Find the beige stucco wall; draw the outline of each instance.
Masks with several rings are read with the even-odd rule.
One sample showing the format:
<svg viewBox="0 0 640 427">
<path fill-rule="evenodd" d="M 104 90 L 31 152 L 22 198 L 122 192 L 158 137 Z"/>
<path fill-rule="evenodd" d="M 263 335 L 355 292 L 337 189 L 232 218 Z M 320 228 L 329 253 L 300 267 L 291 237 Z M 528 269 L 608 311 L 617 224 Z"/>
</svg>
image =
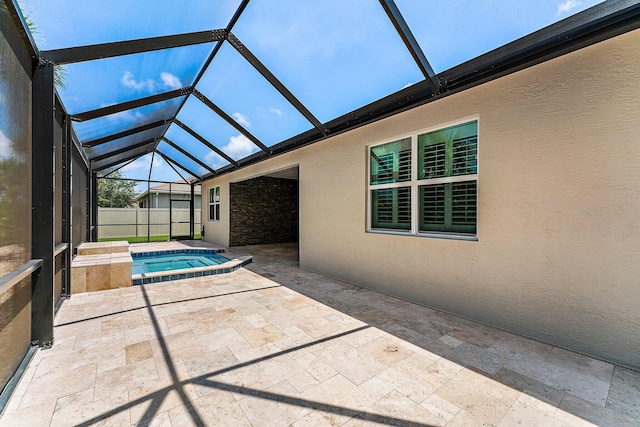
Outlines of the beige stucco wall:
<svg viewBox="0 0 640 427">
<path fill-rule="evenodd" d="M 205 222 L 207 240 L 228 245 L 228 183 L 298 164 L 300 176 L 300 262 L 302 267 L 605 359 L 640 369 L 640 29 L 486 84 L 204 183 L 203 192 L 212 185 L 222 186 L 222 222 Z M 366 146 L 471 116 L 479 116 L 479 212 L 477 242 L 366 233 Z"/>
</svg>

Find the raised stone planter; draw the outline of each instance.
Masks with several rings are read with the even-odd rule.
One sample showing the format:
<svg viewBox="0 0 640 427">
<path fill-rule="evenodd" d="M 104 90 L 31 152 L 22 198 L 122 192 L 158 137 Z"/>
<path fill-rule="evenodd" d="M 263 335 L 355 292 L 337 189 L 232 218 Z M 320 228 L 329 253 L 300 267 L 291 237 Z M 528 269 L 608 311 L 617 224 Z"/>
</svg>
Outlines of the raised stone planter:
<svg viewBox="0 0 640 427">
<path fill-rule="evenodd" d="M 90 292 L 131 286 L 131 267 L 133 261 L 128 249 L 128 242 L 119 242 L 101 242 L 83 243 L 78 248 L 78 255 L 72 260 L 71 269 L 71 294 Z"/>
<path fill-rule="evenodd" d="M 126 241 L 116 241 L 112 242 L 93 242 L 83 243 L 78 246 L 78 256 L 89 255 L 105 254 L 120 253 L 129 253 L 129 243 Z"/>
</svg>

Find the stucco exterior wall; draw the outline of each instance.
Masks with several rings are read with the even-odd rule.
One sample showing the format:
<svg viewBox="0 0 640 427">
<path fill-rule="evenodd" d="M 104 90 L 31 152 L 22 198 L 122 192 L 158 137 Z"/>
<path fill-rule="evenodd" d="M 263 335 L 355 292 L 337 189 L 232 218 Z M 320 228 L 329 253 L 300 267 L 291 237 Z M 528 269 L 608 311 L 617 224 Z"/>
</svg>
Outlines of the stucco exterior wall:
<svg viewBox="0 0 640 427">
<path fill-rule="evenodd" d="M 624 365 L 640 368 L 640 86 L 640 29 L 500 79 L 204 183 L 203 192 L 213 185 L 221 185 L 222 215 L 220 223 L 205 222 L 206 239 L 228 246 L 229 227 L 228 214 L 229 183 L 299 164 L 300 208 L 300 263 L 302 267 Z M 479 118 L 478 242 L 366 233 L 367 146 L 475 116 Z"/>
</svg>

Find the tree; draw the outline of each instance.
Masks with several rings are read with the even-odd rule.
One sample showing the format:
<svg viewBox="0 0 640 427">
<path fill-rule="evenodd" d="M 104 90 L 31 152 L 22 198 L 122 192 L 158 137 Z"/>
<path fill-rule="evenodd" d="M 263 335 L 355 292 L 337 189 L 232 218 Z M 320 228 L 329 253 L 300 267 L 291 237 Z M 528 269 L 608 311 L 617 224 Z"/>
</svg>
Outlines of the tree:
<svg viewBox="0 0 640 427">
<path fill-rule="evenodd" d="M 111 174 L 109 178 L 101 179 L 98 180 L 98 207 L 108 207 L 122 208 L 132 206 L 137 196 L 135 181 L 128 181 L 124 179 L 120 171 Z"/>
<path fill-rule="evenodd" d="M 66 85 L 66 78 L 68 73 L 68 69 L 66 65 L 54 64 L 54 85 L 60 89 L 64 89 Z M 39 31 L 38 27 L 30 16 L 23 13 L 24 20 L 28 28 L 32 35 L 36 35 Z M 20 9 L 24 10 L 22 2 L 18 2 Z"/>
</svg>

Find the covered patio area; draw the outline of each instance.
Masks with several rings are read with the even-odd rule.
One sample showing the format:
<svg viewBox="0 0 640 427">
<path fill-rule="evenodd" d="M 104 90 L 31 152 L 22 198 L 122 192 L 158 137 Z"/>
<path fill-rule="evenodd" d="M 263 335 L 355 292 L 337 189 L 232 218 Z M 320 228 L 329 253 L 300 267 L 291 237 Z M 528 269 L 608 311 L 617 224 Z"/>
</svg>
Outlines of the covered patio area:
<svg viewBox="0 0 640 427">
<path fill-rule="evenodd" d="M 631 370 L 300 269 L 294 243 L 235 248 L 253 256 L 253 263 L 229 274 L 73 295 L 63 303 L 55 319 L 56 341 L 51 349 L 37 351 L 0 421 L 4 425 L 78 425 L 145 425 L 164 426 L 213 425 L 255 426 L 466 425 L 637 425 L 640 421 L 640 373 Z M 172 246 L 190 243 L 170 242 Z"/>
</svg>

